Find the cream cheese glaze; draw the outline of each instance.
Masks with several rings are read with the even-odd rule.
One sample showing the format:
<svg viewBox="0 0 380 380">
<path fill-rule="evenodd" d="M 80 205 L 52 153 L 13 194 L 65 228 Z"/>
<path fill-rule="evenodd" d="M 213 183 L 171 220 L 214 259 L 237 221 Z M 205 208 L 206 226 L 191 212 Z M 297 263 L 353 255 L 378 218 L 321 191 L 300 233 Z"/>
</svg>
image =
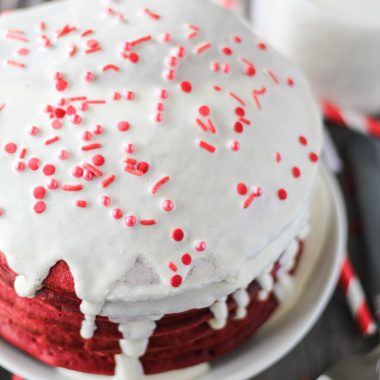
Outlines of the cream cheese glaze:
<svg viewBox="0 0 380 380">
<path fill-rule="evenodd" d="M 20 296 L 33 297 L 54 264 L 60 260 L 66 261 L 74 278 L 77 295 L 83 300 L 81 309 L 85 316 L 81 334 L 89 340 L 96 329 L 95 316 L 101 314 L 119 320 L 137 322 L 137 330 L 158 315 L 211 306 L 219 298 L 220 306 L 214 306 L 218 327 L 224 323 L 223 303 L 226 296 L 246 287 L 256 277 L 263 274 L 289 245 L 305 223 L 317 172 L 317 163 L 321 145 L 320 118 L 307 85 L 297 69 L 254 35 L 248 27 L 227 11 L 203 0 L 144 0 L 108 1 L 68 0 L 4 16 L 0 20 L 0 82 L 3 90 L 0 95 L 0 174 L 2 181 L 0 195 L 0 249 L 5 255 L 11 268 L 19 274 L 14 285 Z M 140 373 L 138 358 L 145 350 L 149 333 L 130 346 L 121 340 L 124 355 L 118 359 L 117 377 L 133 366 Z M 239 316 L 244 315 L 245 297 L 240 295 L 240 307 Z"/>
</svg>

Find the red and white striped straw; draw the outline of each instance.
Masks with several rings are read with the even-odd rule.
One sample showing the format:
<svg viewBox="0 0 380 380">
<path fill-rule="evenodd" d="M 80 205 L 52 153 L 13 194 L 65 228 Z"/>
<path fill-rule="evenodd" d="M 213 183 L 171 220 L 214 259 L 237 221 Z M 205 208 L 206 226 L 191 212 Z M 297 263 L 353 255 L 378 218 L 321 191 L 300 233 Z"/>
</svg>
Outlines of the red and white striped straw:
<svg viewBox="0 0 380 380">
<path fill-rule="evenodd" d="M 321 105 L 325 118 L 335 123 L 343 126 L 348 127 L 365 134 L 380 138 L 380 120 L 374 118 L 370 116 L 351 110 L 345 109 L 337 105 L 325 100 L 326 101 L 322 101 Z"/>
<path fill-rule="evenodd" d="M 368 304 L 363 288 L 347 254 L 343 262 L 340 278 L 340 284 L 346 296 L 348 304 L 362 334 L 365 335 L 373 335 L 377 330 L 377 326 L 370 310 Z"/>
</svg>

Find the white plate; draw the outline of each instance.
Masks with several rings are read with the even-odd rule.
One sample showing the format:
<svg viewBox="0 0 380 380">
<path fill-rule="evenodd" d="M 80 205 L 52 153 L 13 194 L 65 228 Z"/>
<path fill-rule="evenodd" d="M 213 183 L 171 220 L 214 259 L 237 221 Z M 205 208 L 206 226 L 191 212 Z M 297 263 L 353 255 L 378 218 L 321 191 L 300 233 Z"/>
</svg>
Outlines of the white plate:
<svg viewBox="0 0 380 380">
<path fill-rule="evenodd" d="M 285 304 L 281 305 L 271 319 L 255 336 L 239 349 L 213 363 L 209 372 L 198 380 L 245 380 L 258 374 L 279 360 L 287 353 L 306 335 L 322 313 L 335 288 L 340 271 L 340 267 L 346 244 L 346 217 L 340 191 L 334 179 L 322 169 L 312 207 L 311 232 L 306 241 L 306 249 L 294 282 L 295 290 L 291 300 Z M 0 365 L 12 372 L 25 377 L 29 380 L 67 380 L 67 378 L 55 369 L 46 366 L 36 361 L 5 342 L 0 340 Z"/>
</svg>

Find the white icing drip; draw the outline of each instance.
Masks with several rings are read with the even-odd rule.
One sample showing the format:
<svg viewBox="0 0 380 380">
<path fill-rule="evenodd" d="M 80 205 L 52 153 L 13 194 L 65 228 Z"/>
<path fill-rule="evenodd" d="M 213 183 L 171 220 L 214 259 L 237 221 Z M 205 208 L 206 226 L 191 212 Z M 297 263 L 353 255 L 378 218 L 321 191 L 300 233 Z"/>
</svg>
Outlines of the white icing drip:
<svg viewBox="0 0 380 380">
<path fill-rule="evenodd" d="M 14 287 L 17 294 L 21 297 L 33 298 L 37 292 L 41 287 L 42 286 L 40 282 L 36 282 L 22 275 L 17 275 L 14 282 Z"/>
<path fill-rule="evenodd" d="M 287 273 L 285 273 L 278 277 L 277 283 L 274 286 L 274 287 L 273 291 L 277 299 L 280 303 L 285 302 L 289 299 L 294 291 L 294 286 L 293 277 Z"/>
<path fill-rule="evenodd" d="M 209 324 L 212 328 L 216 330 L 220 330 L 224 328 L 226 326 L 228 317 L 228 312 L 227 297 L 225 297 L 218 299 L 210 308 L 210 310 L 213 314 L 213 318 L 209 320 Z"/>
<path fill-rule="evenodd" d="M 272 266 L 268 269 L 262 274 L 257 278 L 257 282 L 258 282 L 261 288 L 261 289 L 258 294 L 258 300 L 263 301 L 267 300 L 273 288 L 274 282 L 272 275 L 273 264 Z"/>
<path fill-rule="evenodd" d="M 145 353 L 149 343 L 149 339 L 154 332 L 156 327 L 156 320 L 159 320 L 163 316 L 156 316 L 150 320 L 136 321 L 127 321 L 117 318 L 111 318 L 111 321 L 119 324 L 118 328 L 124 337 L 119 342 L 122 353 L 115 357 L 116 364 L 115 373 L 115 380 L 123 380 L 127 378 L 130 380 L 138 380 L 143 377 L 144 371 L 140 359 Z"/>
<path fill-rule="evenodd" d="M 83 320 L 80 332 L 81 336 L 85 339 L 91 339 L 93 336 L 96 329 L 96 316 L 100 314 L 104 304 L 89 302 L 83 300 L 80 306 L 80 310 L 84 315 L 84 320 Z"/>
<path fill-rule="evenodd" d="M 237 305 L 237 307 L 235 317 L 237 319 L 244 319 L 247 315 L 247 308 L 250 302 L 250 297 L 248 292 L 247 289 L 241 288 L 239 289 L 233 293 L 233 298 Z"/>
</svg>

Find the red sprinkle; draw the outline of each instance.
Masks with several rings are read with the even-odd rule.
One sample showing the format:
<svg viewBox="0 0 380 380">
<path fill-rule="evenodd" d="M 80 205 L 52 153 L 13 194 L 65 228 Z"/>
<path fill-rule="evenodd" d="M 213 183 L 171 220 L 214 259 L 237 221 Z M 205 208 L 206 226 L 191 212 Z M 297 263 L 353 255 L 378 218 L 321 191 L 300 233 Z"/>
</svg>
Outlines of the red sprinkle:
<svg viewBox="0 0 380 380">
<path fill-rule="evenodd" d="M 315 153 L 313 152 L 309 154 L 309 158 L 311 162 L 315 163 L 318 162 L 319 158 L 319 156 Z"/>
<path fill-rule="evenodd" d="M 48 164 L 46 165 L 42 168 L 43 173 L 47 176 L 50 176 L 54 174 L 56 170 L 54 165 Z"/>
<path fill-rule="evenodd" d="M 176 272 L 178 269 L 176 265 L 172 262 L 170 262 L 169 261 L 168 266 L 173 272 Z"/>
<path fill-rule="evenodd" d="M 47 185 L 50 190 L 56 190 L 59 186 L 59 184 L 57 180 L 52 178 L 48 181 Z"/>
<path fill-rule="evenodd" d="M 160 190 L 160 188 L 170 180 L 170 178 L 171 177 L 167 176 L 161 179 L 155 184 L 151 190 L 152 193 L 155 194 Z"/>
<path fill-rule="evenodd" d="M 55 136 L 55 137 L 49 139 L 44 142 L 45 145 L 49 145 L 54 143 L 58 141 L 59 141 L 60 137 L 59 139 L 59 136 Z"/>
<path fill-rule="evenodd" d="M 256 195 L 254 194 L 256 193 L 251 193 L 245 201 L 243 205 L 244 209 L 246 209 L 251 205 L 254 200 Z"/>
<path fill-rule="evenodd" d="M 73 176 L 77 178 L 81 178 L 83 175 L 83 168 L 79 167 L 80 166 L 75 166 L 72 170 L 71 172 Z"/>
<path fill-rule="evenodd" d="M 46 206 L 45 202 L 41 201 L 37 202 L 34 206 L 34 210 L 37 214 L 41 214 L 46 210 Z"/>
<path fill-rule="evenodd" d="M 204 116 L 205 117 L 209 116 L 210 114 L 210 108 L 208 106 L 204 105 L 200 107 L 199 110 L 200 115 Z"/>
<path fill-rule="evenodd" d="M 155 220 L 141 220 L 140 223 L 142 225 L 148 226 L 153 225 L 154 225 L 158 222 Z"/>
<path fill-rule="evenodd" d="M 110 206 L 111 202 L 111 198 L 108 196 L 104 195 L 100 197 L 101 203 L 102 205 L 106 207 Z"/>
<path fill-rule="evenodd" d="M 97 177 L 100 177 L 104 174 L 101 171 L 92 165 L 88 163 L 84 163 L 83 166 L 83 168 L 89 171 L 94 175 Z"/>
<path fill-rule="evenodd" d="M 116 176 L 112 174 L 113 175 L 108 176 L 101 184 L 101 187 L 105 188 L 112 184 L 115 181 L 116 177 Z"/>
<path fill-rule="evenodd" d="M 61 92 L 66 90 L 68 86 L 68 85 L 67 81 L 66 81 L 62 79 L 57 81 L 56 86 L 57 91 L 60 91 Z"/>
<path fill-rule="evenodd" d="M 216 148 L 208 143 L 202 140 L 200 141 L 199 142 L 199 147 L 200 147 L 206 150 L 211 153 L 214 153 L 216 150 Z"/>
<path fill-rule="evenodd" d="M 82 146 L 81 149 L 83 151 L 89 151 L 98 149 L 102 147 L 102 144 L 98 143 L 93 143 L 95 144 L 91 144 L 84 146 Z"/>
<path fill-rule="evenodd" d="M 165 211 L 169 212 L 173 210 L 174 208 L 174 202 L 170 200 L 165 200 L 162 205 L 164 210 Z"/>
<path fill-rule="evenodd" d="M 299 140 L 300 144 L 306 146 L 308 143 L 307 139 L 303 136 L 301 135 L 299 138 Z"/>
<path fill-rule="evenodd" d="M 126 121 L 120 121 L 117 125 L 118 130 L 124 132 L 128 130 L 129 130 L 130 126 L 130 124 Z"/>
<path fill-rule="evenodd" d="M 81 191 L 83 189 L 83 185 L 62 185 L 62 190 L 65 191 L 73 192 L 76 191 Z"/>
<path fill-rule="evenodd" d="M 246 195 L 248 191 L 248 190 L 247 186 L 243 183 L 239 183 L 237 186 L 237 190 L 238 194 L 242 195 Z"/>
<path fill-rule="evenodd" d="M 144 11 L 144 13 L 150 17 L 150 18 L 154 20 L 158 20 L 162 17 L 161 16 L 153 12 L 147 8 L 145 8 Z"/>
<path fill-rule="evenodd" d="M 180 85 L 183 92 L 188 93 L 190 93 L 192 90 L 192 84 L 188 81 L 182 81 Z"/>
<path fill-rule="evenodd" d="M 239 141 L 235 140 L 231 143 L 231 149 L 236 152 L 237 151 L 241 150 L 240 149 L 240 145 Z"/>
<path fill-rule="evenodd" d="M 287 193 L 285 189 L 279 189 L 278 192 L 278 198 L 283 201 L 287 199 Z"/>
<path fill-rule="evenodd" d="M 182 276 L 178 275 L 174 275 L 171 279 L 171 283 L 172 287 L 176 288 L 180 286 L 181 286 L 182 282 L 183 281 Z"/>
<path fill-rule="evenodd" d="M 92 163 L 97 166 L 101 166 L 104 165 L 105 161 L 105 160 L 104 156 L 100 155 L 96 155 L 92 157 Z"/>
<path fill-rule="evenodd" d="M 182 263 L 187 266 L 191 264 L 192 262 L 192 257 L 187 253 L 183 255 L 182 258 Z"/>
<path fill-rule="evenodd" d="M 149 164 L 145 162 L 141 162 L 137 165 L 137 169 L 143 172 L 144 174 L 148 172 L 149 170 Z"/>
<path fill-rule="evenodd" d="M 266 44 L 262 42 L 258 44 L 258 48 L 262 50 L 266 50 L 267 48 Z"/>
<path fill-rule="evenodd" d="M 234 126 L 234 128 L 235 132 L 240 134 L 241 133 L 243 132 L 244 128 L 242 123 L 240 122 L 236 122 Z"/>
<path fill-rule="evenodd" d="M 292 169 L 292 173 L 295 178 L 299 178 L 301 176 L 301 172 L 299 168 L 297 167 L 293 167 Z"/>
<path fill-rule="evenodd" d="M 108 71 L 112 71 L 119 72 L 120 70 L 120 68 L 116 65 L 112 64 L 108 64 L 104 66 L 103 65 L 102 71 L 104 72 Z"/>
<path fill-rule="evenodd" d="M 182 229 L 181 228 L 177 228 L 172 231 L 172 238 L 173 240 L 178 242 L 182 241 L 184 237 L 184 233 Z"/>
<path fill-rule="evenodd" d="M 77 200 L 75 203 L 77 207 L 82 208 L 86 208 L 87 206 L 87 202 L 84 200 Z"/>
</svg>

